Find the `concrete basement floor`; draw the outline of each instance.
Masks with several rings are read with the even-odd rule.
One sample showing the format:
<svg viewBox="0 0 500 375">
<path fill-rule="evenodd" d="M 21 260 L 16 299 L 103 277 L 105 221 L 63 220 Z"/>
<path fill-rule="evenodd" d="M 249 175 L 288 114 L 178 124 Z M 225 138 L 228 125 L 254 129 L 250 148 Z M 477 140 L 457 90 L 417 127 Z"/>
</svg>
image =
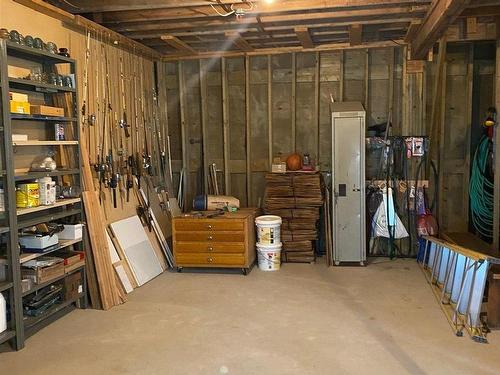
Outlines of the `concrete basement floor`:
<svg viewBox="0 0 500 375">
<path fill-rule="evenodd" d="M 324 264 L 285 264 L 279 273 L 263 273 L 256 268 L 246 277 L 238 274 L 166 273 L 134 292 L 127 303 L 110 311 L 80 310 L 71 313 L 28 340 L 26 348 L 19 352 L 0 354 L 0 374 L 87 374 L 247 375 L 418 374 L 500 374 L 500 331 L 489 334 L 489 344 L 476 344 L 466 335 L 461 338 L 455 337 L 415 261 L 378 259 L 365 268 L 356 267 L 326 268 Z"/>
</svg>

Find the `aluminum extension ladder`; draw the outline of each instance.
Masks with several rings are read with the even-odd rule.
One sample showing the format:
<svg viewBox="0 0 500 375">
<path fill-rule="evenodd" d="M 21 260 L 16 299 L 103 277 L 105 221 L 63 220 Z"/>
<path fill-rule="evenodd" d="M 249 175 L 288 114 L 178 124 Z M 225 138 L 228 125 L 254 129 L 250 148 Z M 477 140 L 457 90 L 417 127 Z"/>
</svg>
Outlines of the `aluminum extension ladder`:
<svg viewBox="0 0 500 375">
<path fill-rule="evenodd" d="M 480 318 L 482 303 L 490 264 L 500 264 L 500 259 L 429 236 L 424 236 L 424 248 L 417 260 L 441 307 L 457 336 L 463 336 L 464 329 L 468 332 L 473 340 L 477 342 L 486 343 L 486 330 Z"/>
</svg>

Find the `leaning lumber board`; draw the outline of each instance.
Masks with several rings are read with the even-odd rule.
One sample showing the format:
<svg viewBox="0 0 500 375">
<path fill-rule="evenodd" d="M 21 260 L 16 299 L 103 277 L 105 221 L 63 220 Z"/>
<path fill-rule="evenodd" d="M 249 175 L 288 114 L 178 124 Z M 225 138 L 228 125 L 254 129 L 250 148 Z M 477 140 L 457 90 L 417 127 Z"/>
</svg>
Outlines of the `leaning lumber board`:
<svg viewBox="0 0 500 375">
<path fill-rule="evenodd" d="M 96 193 L 93 191 L 84 191 L 82 194 L 87 220 L 87 225 L 89 232 L 90 242 L 92 249 L 98 284 L 101 297 L 102 308 L 106 310 L 125 301 L 126 299 L 125 295 L 121 294 L 119 289 L 116 284 L 115 272 L 112 266 L 111 259 L 105 235 L 105 226 L 103 220 Z"/>
</svg>

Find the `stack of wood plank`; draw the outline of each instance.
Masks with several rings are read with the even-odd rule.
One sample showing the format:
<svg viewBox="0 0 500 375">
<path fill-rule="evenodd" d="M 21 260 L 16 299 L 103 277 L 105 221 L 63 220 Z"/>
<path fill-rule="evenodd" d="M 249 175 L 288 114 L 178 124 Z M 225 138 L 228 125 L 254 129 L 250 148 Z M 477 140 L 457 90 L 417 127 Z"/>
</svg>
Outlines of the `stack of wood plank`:
<svg viewBox="0 0 500 375">
<path fill-rule="evenodd" d="M 314 241 L 318 239 L 318 231 L 317 227 L 320 214 L 320 208 L 323 204 L 322 181 L 320 172 L 288 172 L 284 174 L 278 173 L 267 173 L 266 178 L 266 187 L 265 210 L 267 214 L 280 216 L 283 222 L 281 230 L 281 236 L 283 245 L 282 258 L 284 262 L 311 262 L 315 261 Z"/>
</svg>

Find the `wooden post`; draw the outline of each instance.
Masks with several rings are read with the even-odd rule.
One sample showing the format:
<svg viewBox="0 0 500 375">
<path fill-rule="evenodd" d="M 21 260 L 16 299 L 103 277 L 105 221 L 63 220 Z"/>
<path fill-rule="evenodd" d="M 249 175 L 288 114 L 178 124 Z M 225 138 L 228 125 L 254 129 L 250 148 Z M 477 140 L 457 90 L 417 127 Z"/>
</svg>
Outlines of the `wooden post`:
<svg viewBox="0 0 500 375">
<path fill-rule="evenodd" d="M 388 96 L 388 113 L 391 113 L 391 121 L 393 121 L 394 117 L 393 109 L 394 107 L 394 81 L 395 59 L 395 52 L 394 47 L 391 47 L 389 57 L 390 55 L 389 68 L 389 80 L 388 91 L 389 89 Z M 389 121 L 389 118 L 386 120 Z"/>
<path fill-rule="evenodd" d="M 203 166 L 203 174 L 204 190 L 205 194 L 209 194 L 208 187 L 208 169 L 209 159 L 207 143 L 207 120 L 208 116 L 207 109 L 207 79 L 205 69 L 202 58 L 199 61 L 200 87 L 201 109 L 201 116 L 202 138 L 202 150 L 203 158 L 202 162 Z"/>
<path fill-rule="evenodd" d="M 493 222 L 493 250 L 497 252 L 497 256 L 500 251 L 499 240 L 500 226 L 500 149 L 499 151 L 500 143 L 500 129 L 498 123 L 495 128 L 494 145 L 494 169 L 495 173 L 494 178 L 494 199 Z M 500 108 L 500 39 L 497 40 L 496 53 L 495 101 L 495 105 L 498 111 Z"/>
<path fill-rule="evenodd" d="M 292 114 L 292 135 L 291 133 L 293 150 L 295 153 L 296 149 L 296 54 L 292 52 L 292 96 L 291 100 L 292 100 L 291 106 Z"/>
<path fill-rule="evenodd" d="M 179 93 L 179 101 L 180 115 L 181 131 L 182 153 L 182 166 L 184 171 L 183 186 L 183 199 L 182 206 L 186 209 L 186 204 L 187 190 L 189 186 L 189 177 L 190 171 L 188 155 L 188 146 L 186 130 L 185 115 L 185 95 L 184 78 L 183 61 L 179 61 L 178 64 Z"/>
<path fill-rule="evenodd" d="M 225 195 L 231 195 L 231 173 L 229 169 L 229 160 L 230 156 L 229 154 L 230 150 L 229 137 L 229 130 L 228 107 L 228 100 L 227 93 L 228 89 L 227 85 L 226 60 L 223 56 L 221 59 L 221 67 L 222 89 L 222 103 L 223 109 L 222 113 L 223 117 L 223 136 L 224 144 L 223 148 L 224 166 Z"/>
<path fill-rule="evenodd" d="M 370 58 L 370 54 L 369 49 L 366 49 L 365 52 L 365 94 L 364 92 L 365 100 L 365 106 L 367 126 L 369 125 L 370 115 L 369 92 L 369 86 L 370 68 L 369 64 Z"/>
<path fill-rule="evenodd" d="M 316 156 L 316 164 L 318 164 L 320 159 L 320 122 L 319 118 L 320 118 L 319 112 L 320 110 L 319 106 L 320 98 L 320 53 L 316 51 L 315 79 L 315 88 L 314 117 L 314 121 L 316 132 L 316 145 L 317 149 Z"/>
<path fill-rule="evenodd" d="M 341 50 L 340 53 L 340 73 L 339 92 L 339 101 L 342 102 L 344 98 L 344 58 L 345 60 L 344 50 Z"/>
<path fill-rule="evenodd" d="M 437 190 L 438 203 L 437 208 L 438 223 L 445 228 L 443 212 L 445 212 L 442 208 L 445 202 L 444 187 L 444 177 L 443 164 L 444 162 L 443 153 L 441 149 L 444 144 L 444 132 L 446 113 L 445 105 L 446 101 L 447 68 L 446 61 L 442 68 L 442 82 L 440 87 L 441 91 L 439 94 L 439 112 L 440 120 L 438 121 L 437 132 L 435 140 L 437 143 L 435 149 L 437 153 L 437 158 L 438 162 L 437 166 L 438 172 L 439 190 Z"/>
<path fill-rule="evenodd" d="M 251 117 L 250 108 L 250 62 L 248 54 L 245 58 L 245 99 L 246 137 L 246 172 L 247 176 L 246 180 L 247 184 L 246 188 L 247 192 L 247 206 L 252 206 L 252 189 L 251 162 L 250 160 L 251 156 L 251 132 L 250 115 Z"/>
<path fill-rule="evenodd" d="M 268 145 L 269 169 L 271 168 L 273 156 L 273 142 L 272 109 L 272 76 L 271 59 L 271 55 L 268 55 L 267 68 L 267 75 L 268 75 L 267 79 L 268 113 Z"/>
<path fill-rule="evenodd" d="M 408 103 L 409 99 L 408 90 L 408 77 L 407 66 L 408 52 L 407 47 L 403 47 L 403 55 L 402 78 L 402 112 L 401 125 L 399 130 L 401 135 L 405 135 L 406 130 L 408 126 Z"/>
</svg>

